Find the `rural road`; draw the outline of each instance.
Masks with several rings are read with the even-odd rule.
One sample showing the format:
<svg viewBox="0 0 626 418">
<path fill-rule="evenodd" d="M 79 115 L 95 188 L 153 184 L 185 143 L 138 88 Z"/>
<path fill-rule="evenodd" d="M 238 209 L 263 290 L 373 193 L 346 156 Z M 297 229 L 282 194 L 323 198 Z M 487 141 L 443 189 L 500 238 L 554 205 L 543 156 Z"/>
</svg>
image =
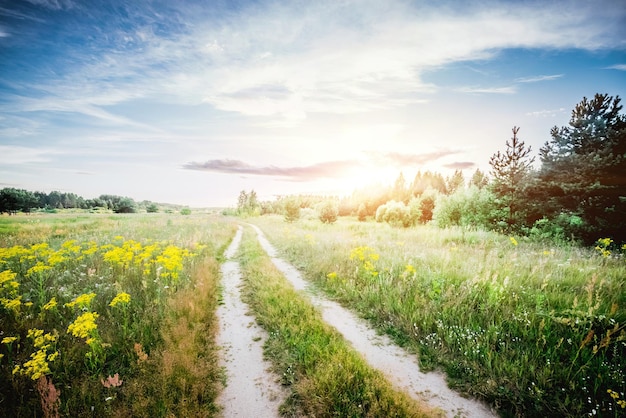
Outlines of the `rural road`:
<svg viewBox="0 0 626 418">
<path fill-rule="evenodd" d="M 226 371 L 227 384 L 217 401 L 223 408 L 222 415 L 227 418 L 233 417 L 250 418 L 279 418 L 278 408 L 284 400 L 284 392 L 278 382 L 278 377 L 269 371 L 270 364 L 263 359 L 263 344 L 266 338 L 265 330 L 256 325 L 254 317 L 250 316 L 248 306 L 242 302 L 239 288 L 241 284 L 241 275 L 239 264 L 231 259 L 236 253 L 240 244 L 242 235 L 242 227 L 240 227 L 225 254 L 227 261 L 221 265 L 222 281 L 222 304 L 218 307 L 217 312 L 220 328 L 217 341 L 222 350 L 222 364 Z"/>
<path fill-rule="evenodd" d="M 276 266 L 293 285 L 295 289 L 306 291 L 315 306 L 321 310 L 324 320 L 339 331 L 366 360 L 372 367 L 382 372 L 397 389 L 405 391 L 414 398 L 427 403 L 444 411 L 448 417 L 475 417 L 479 418 L 498 417 L 488 406 L 478 401 L 465 398 L 448 387 L 442 374 L 438 373 L 424 373 L 420 371 L 415 357 L 396 345 L 386 336 L 380 335 L 363 320 L 337 303 L 323 298 L 308 291 L 310 285 L 302 277 L 299 271 L 285 261 L 277 257 L 277 253 L 258 227 L 252 225 L 256 232 L 259 241 Z"/>
<path fill-rule="evenodd" d="M 243 417 L 268 418 L 279 417 L 278 410 L 286 395 L 278 383 L 278 377 L 269 371 L 270 364 L 264 361 L 262 345 L 266 338 L 264 330 L 257 326 L 253 317 L 248 314 L 248 307 L 241 300 L 239 289 L 241 285 L 241 274 L 238 262 L 231 260 L 237 251 L 242 238 L 242 227 L 240 227 L 225 254 L 227 260 L 222 266 L 223 303 L 218 309 L 220 328 L 218 343 L 224 351 L 222 358 L 227 377 L 227 384 L 218 400 L 223 409 L 223 417 Z M 340 332 L 372 367 L 382 372 L 395 387 L 416 399 L 443 410 L 448 417 L 483 418 L 497 416 L 488 406 L 475 400 L 465 398 L 448 388 L 443 375 L 439 373 L 421 373 L 415 357 L 396 345 L 387 337 L 379 334 L 364 321 L 337 303 L 323 298 L 310 292 L 309 285 L 297 269 L 277 256 L 277 252 L 257 226 L 251 225 L 256 231 L 258 240 L 275 265 L 293 285 L 296 290 L 304 291 L 322 313 L 323 319 Z"/>
</svg>

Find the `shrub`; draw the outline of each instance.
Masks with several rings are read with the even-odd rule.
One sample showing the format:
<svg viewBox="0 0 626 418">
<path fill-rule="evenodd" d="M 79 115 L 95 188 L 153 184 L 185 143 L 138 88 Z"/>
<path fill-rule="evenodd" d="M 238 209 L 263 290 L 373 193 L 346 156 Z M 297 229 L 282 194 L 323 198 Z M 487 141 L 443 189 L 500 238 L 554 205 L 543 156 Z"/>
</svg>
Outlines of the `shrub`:
<svg viewBox="0 0 626 418">
<path fill-rule="evenodd" d="M 332 224 L 337 220 L 338 214 L 338 207 L 336 203 L 330 200 L 327 200 L 319 205 L 318 210 L 319 215 L 319 219 L 324 223 Z"/>
<path fill-rule="evenodd" d="M 300 217 L 300 205 L 296 199 L 289 199 L 285 202 L 284 207 L 285 214 L 284 217 L 285 221 L 290 223 L 297 221 Z"/>
</svg>

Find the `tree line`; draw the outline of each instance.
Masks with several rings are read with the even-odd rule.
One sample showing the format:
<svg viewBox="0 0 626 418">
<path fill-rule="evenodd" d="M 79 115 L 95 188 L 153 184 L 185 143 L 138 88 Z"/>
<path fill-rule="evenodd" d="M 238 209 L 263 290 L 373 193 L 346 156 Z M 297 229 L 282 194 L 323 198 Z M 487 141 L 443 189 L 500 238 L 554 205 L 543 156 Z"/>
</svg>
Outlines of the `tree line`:
<svg viewBox="0 0 626 418">
<path fill-rule="evenodd" d="M 116 213 L 135 213 L 139 207 L 143 207 L 149 212 L 154 212 L 158 211 L 158 206 L 154 203 L 145 201 L 139 204 L 131 198 L 114 195 L 102 195 L 93 199 L 86 199 L 73 193 L 64 193 L 57 191 L 53 191 L 49 193 L 39 192 L 32 192 L 27 190 L 14 188 L 5 188 L 0 190 L 0 213 L 14 214 L 18 212 L 30 213 L 35 210 L 41 210 L 54 211 L 58 209 L 103 209 L 110 210 Z"/>
<path fill-rule="evenodd" d="M 279 212 L 291 221 L 298 218 L 298 210 L 314 211 L 323 222 L 337 216 L 357 216 L 361 221 L 369 218 L 399 226 L 408 227 L 421 223 L 433 222 L 443 227 L 456 225 L 473 228 L 482 228 L 545 239 L 572 241 L 591 244 L 602 238 L 609 238 L 618 243 L 626 243 L 626 115 L 621 113 L 620 98 L 597 93 L 592 99 L 585 98 L 574 107 L 568 126 L 551 128 L 550 138 L 540 149 L 536 157 L 519 137 L 520 127 L 513 127 L 512 136 L 505 144 L 505 150 L 495 152 L 490 159 L 490 173 L 485 173 L 477 169 L 467 181 L 460 169 L 448 178 L 431 171 L 418 172 L 409 184 L 401 172 L 392 186 L 378 185 L 355 191 L 349 196 L 341 199 L 324 196 L 280 196 L 273 201 L 258 201 L 255 191 L 241 193 L 237 209 L 240 214 L 259 215 Z"/>
</svg>

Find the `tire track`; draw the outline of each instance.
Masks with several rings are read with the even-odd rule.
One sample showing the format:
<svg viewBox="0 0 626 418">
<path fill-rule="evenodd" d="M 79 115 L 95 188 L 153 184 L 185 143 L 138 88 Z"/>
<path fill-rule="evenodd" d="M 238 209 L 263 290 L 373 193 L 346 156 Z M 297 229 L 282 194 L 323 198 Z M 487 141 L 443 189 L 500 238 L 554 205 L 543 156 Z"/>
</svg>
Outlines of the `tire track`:
<svg viewBox="0 0 626 418">
<path fill-rule="evenodd" d="M 236 254 L 242 238 L 242 227 L 240 226 L 234 238 L 225 253 L 227 260 L 221 265 L 222 281 L 222 304 L 218 306 L 217 313 L 220 326 L 217 342 L 222 350 L 221 362 L 226 372 L 226 384 L 217 401 L 222 407 L 222 417 L 265 418 L 279 418 L 278 408 L 286 396 L 278 383 L 278 377 L 269 371 L 270 364 L 263 359 L 263 344 L 267 337 L 265 331 L 256 324 L 254 318 L 249 314 L 248 306 L 242 302 L 239 288 L 242 282 L 239 264 L 235 261 L 229 260 Z"/>
<path fill-rule="evenodd" d="M 415 399 L 425 402 L 444 411 L 448 417 L 465 417 L 470 418 L 497 417 L 497 414 L 486 405 L 476 400 L 465 398 L 447 386 L 444 375 L 440 373 L 424 373 L 420 371 L 415 357 L 396 345 L 386 335 L 380 335 L 364 321 L 337 303 L 323 298 L 310 292 L 309 283 L 303 279 L 299 271 L 289 263 L 277 257 L 276 251 L 256 225 L 250 225 L 255 229 L 259 242 L 274 264 L 293 285 L 295 289 L 307 291 L 314 305 L 319 308 L 325 321 L 337 329 L 367 361 L 371 366 L 382 372 L 397 389 L 405 391 Z"/>
</svg>

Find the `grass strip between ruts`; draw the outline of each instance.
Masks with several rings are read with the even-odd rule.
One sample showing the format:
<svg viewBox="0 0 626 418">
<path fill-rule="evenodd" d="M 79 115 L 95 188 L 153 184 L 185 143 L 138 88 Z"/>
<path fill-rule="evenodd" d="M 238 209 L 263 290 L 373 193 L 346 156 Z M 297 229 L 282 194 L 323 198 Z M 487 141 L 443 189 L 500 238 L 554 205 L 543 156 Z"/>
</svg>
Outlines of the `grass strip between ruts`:
<svg viewBox="0 0 626 418">
<path fill-rule="evenodd" d="M 303 295 L 295 291 L 276 268 L 253 235 L 251 228 L 246 228 L 239 254 L 244 282 L 243 299 L 251 308 L 258 322 L 269 334 L 265 347 L 265 354 L 273 364 L 275 372 L 282 377 L 282 383 L 291 389 L 291 395 L 281 408 L 281 413 L 286 416 L 306 416 L 325 417 L 335 416 L 350 417 L 421 417 L 437 415 L 436 411 L 411 399 L 408 395 L 395 391 L 381 373 L 370 368 L 362 357 L 350 347 L 337 331 L 323 321 L 321 315 Z"/>
</svg>

